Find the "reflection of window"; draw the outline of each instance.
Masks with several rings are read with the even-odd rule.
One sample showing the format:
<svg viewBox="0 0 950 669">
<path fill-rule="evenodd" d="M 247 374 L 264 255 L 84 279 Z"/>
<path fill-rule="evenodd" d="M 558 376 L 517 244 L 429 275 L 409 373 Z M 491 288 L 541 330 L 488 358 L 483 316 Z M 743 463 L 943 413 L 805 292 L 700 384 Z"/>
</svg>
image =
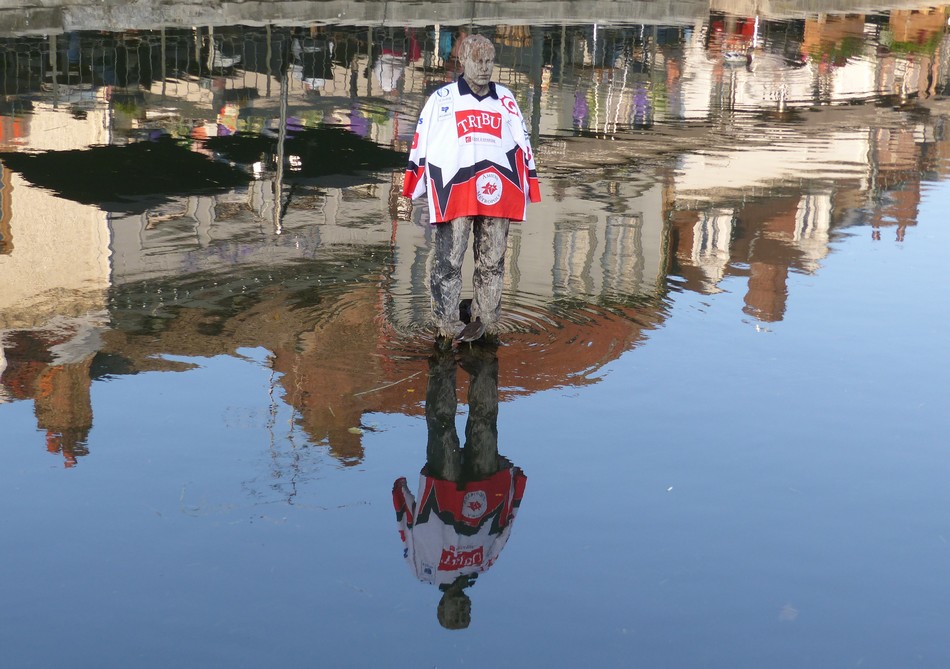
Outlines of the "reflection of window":
<svg viewBox="0 0 950 669">
<path fill-rule="evenodd" d="M 634 295 L 639 292 L 643 281 L 645 261 L 642 246 L 642 215 L 638 213 L 631 215 L 608 215 L 602 264 L 604 275 L 604 287 L 607 291 L 627 295 Z"/>
<path fill-rule="evenodd" d="M 832 206 L 830 194 L 826 193 L 819 194 L 807 194 L 802 196 L 796 212 L 796 218 L 794 240 L 800 242 L 812 239 L 817 239 L 822 242 L 826 242 L 828 238 L 828 231 L 830 227 Z"/>
<path fill-rule="evenodd" d="M 562 296 L 568 295 L 591 294 L 593 286 L 591 271 L 594 250 L 596 246 L 596 236 L 595 231 L 596 217 L 588 216 L 569 221 L 562 220 L 555 223 L 553 282 L 555 295 Z"/>
<path fill-rule="evenodd" d="M 11 228 L 12 214 L 11 198 L 12 192 L 12 186 L 10 178 L 11 172 L 4 167 L 0 176 L 0 254 L 11 254 L 13 250 L 12 227 Z"/>
<path fill-rule="evenodd" d="M 707 289 L 713 289 L 723 277 L 726 265 L 728 264 L 731 239 L 734 223 L 734 212 L 730 210 L 715 210 L 702 212 L 701 219 L 694 225 L 693 236 L 692 260 L 695 266 L 702 270 L 706 276 Z"/>
<path fill-rule="evenodd" d="M 832 205 L 830 192 L 829 193 L 806 194 L 801 197 L 796 213 L 794 239 L 802 254 L 803 267 L 810 272 L 818 269 L 818 261 L 828 253 L 829 233 L 831 223 Z"/>
</svg>

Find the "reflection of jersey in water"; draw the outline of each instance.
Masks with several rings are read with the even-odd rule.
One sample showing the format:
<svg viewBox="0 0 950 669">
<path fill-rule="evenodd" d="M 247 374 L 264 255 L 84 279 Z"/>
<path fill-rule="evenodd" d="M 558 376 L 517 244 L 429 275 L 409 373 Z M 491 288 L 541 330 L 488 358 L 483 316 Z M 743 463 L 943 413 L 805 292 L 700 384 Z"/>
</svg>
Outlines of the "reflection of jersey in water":
<svg viewBox="0 0 950 669">
<path fill-rule="evenodd" d="M 481 573 L 491 567 L 508 539 L 512 522 L 522 499 L 526 478 L 520 468 L 509 465 L 485 480 L 460 484 L 431 477 L 424 470 L 420 478 L 420 493 L 418 502 L 409 490 L 405 476 L 398 479 L 393 487 L 393 499 L 407 563 L 421 581 L 437 585 L 450 584 L 460 575 Z"/>
</svg>

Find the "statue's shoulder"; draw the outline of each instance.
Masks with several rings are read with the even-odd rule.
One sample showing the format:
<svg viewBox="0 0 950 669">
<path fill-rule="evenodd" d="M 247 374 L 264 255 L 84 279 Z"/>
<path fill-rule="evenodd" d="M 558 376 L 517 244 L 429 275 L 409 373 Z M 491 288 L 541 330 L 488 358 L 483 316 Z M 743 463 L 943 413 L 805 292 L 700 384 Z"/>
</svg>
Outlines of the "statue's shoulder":
<svg viewBox="0 0 950 669">
<path fill-rule="evenodd" d="M 495 92 L 500 103 L 507 111 L 511 117 L 518 119 L 522 118 L 522 114 L 513 92 L 507 86 L 495 83 Z"/>
<path fill-rule="evenodd" d="M 432 93 L 432 97 L 436 99 L 447 99 L 452 97 L 458 92 L 458 86 L 457 82 L 451 82 L 438 88 Z"/>
<path fill-rule="evenodd" d="M 505 96 L 513 98 L 514 96 L 513 92 L 506 86 L 500 83 L 494 82 L 495 91 L 499 99 Z"/>
</svg>

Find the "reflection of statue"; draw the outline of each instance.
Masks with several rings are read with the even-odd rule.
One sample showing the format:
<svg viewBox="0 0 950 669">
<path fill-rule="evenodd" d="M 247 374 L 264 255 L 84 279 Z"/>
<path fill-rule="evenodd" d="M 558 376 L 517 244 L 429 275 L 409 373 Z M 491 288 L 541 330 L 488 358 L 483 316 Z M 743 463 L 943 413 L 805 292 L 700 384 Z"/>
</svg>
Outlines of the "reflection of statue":
<svg viewBox="0 0 950 669">
<path fill-rule="evenodd" d="M 394 482 L 393 497 L 406 559 L 414 574 L 423 582 L 438 585 L 443 595 L 438 607 L 438 619 L 447 629 L 462 629 L 469 625 L 471 603 L 464 590 L 494 563 L 508 538 L 513 520 L 523 495 L 526 478 L 521 470 L 499 455 L 497 447 L 498 361 L 494 347 L 476 346 L 463 348 L 459 354 L 461 366 L 470 374 L 469 415 L 465 431 L 465 446 L 461 449 L 455 425 L 456 407 L 456 360 L 452 351 L 440 351 L 430 359 L 426 404 L 426 418 L 428 431 L 427 462 L 421 473 L 419 499 L 413 496 L 404 477 Z"/>
</svg>

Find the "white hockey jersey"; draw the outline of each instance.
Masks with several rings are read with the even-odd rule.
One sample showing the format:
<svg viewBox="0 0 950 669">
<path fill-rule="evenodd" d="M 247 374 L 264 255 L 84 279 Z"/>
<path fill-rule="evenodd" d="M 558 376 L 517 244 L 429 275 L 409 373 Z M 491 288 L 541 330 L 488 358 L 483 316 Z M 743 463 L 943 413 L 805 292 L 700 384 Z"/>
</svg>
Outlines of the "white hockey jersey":
<svg viewBox="0 0 950 669">
<path fill-rule="evenodd" d="M 489 216 L 521 221 L 525 219 L 528 202 L 540 202 L 540 189 L 528 132 L 519 107 L 511 91 L 503 85 L 491 83 L 488 94 L 482 98 L 476 97 L 462 77 L 456 82 L 439 88 L 428 99 L 420 115 L 412 144 L 402 194 L 415 199 L 427 192 L 431 222 L 440 223 L 462 216 Z"/>
<path fill-rule="evenodd" d="M 393 499 L 401 539 L 404 545 L 404 556 L 411 570 L 423 582 L 438 585 L 448 585 L 461 575 L 478 575 L 492 566 L 508 539 L 514 518 L 524 493 L 526 477 L 518 467 L 508 466 L 483 481 L 470 482 L 461 486 L 453 482 L 438 479 L 422 474 L 418 502 L 409 489 L 405 477 L 398 479 L 393 486 Z"/>
</svg>

